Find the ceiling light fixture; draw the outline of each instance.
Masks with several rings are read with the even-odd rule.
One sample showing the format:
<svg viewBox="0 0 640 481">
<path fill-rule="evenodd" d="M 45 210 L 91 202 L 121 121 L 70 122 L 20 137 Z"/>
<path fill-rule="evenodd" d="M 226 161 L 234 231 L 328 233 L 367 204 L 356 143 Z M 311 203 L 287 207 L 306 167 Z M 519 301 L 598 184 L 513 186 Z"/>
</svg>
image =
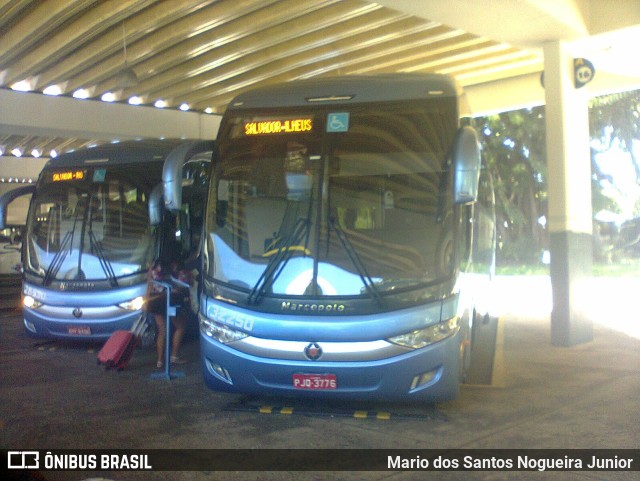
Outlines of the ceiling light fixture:
<svg viewBox="0 0 640 481">
<path fill-rule="evenodd" d="M 135 72 L 132 68 L 128 66 L 127 57 L 126 43 L 125 26 L 123 21 L 122 25 L 123 39 L 124 67 L 117 75 L 115 80 L 117 89 L 118 88 L 124 89 L 133 87 L 138 84 L 138 80 L 137 76 Z"/>
<path fill-rule="evenodd" d="M 15 83 L 10 86 L 11 89 L 15 91 L 25 92 L 29 92 L 33 90 L 33 87 L 31 82 L 30 81 L 25 79 L 25 80 L 20 81 Z"/>
<path fill-rule="evenodd" d="M 43 90 L 43 94 L 53 96 L 57 96 L 62 94 L 62 88 L 58 85 L 50 85 Z"/>
<path fill-rule="evenodd" d="M 90 97 L 90 92 L 86 89 L 82 88 L 75 90 L 72 95 L 74 98 L 79 99 L 86 99 Z"/>
</svg>

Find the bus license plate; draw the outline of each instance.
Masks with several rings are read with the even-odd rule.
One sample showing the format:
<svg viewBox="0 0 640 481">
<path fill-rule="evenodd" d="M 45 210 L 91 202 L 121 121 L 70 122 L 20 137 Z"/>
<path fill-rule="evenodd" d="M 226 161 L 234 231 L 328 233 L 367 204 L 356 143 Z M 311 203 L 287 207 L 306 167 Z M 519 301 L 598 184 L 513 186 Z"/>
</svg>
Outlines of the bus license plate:
<svg viewBox="0 0 640 481">
<path fill-rule="evenodd" d="M 293 387 L 297 389 L 316 390 L 332 390 L 337 388 L 337 378 L 335 374 L 311 374 L 297 373 L 293 375 Z"/>
<path fill-rule="evenodd" d="M 68 334 L 73 335 L 87 336 L 91 335 L 91 328 L 88 326 L 68 326 L 67 331 L 68 329 Z"/>
</svg>

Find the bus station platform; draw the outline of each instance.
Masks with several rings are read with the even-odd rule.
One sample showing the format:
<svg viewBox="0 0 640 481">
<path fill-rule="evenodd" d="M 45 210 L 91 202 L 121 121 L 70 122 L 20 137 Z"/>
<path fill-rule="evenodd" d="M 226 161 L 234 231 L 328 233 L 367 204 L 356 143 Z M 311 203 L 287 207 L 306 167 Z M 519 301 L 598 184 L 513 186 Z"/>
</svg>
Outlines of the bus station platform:
<svg viewBox="0 0 640 481">
<path fill-rule="evenodd" d="M 640 279 L 609 279 L 596 282 L 590 310 L 594 318 L 594 341 L 572 347 L 555 347 L 550 342 L 548 278 L 497 278 L 497 301 L 501 309 L 490 384 L 463 385 L 457 400 L 434 405 L 420 405 L 362 402 L 302 402 L 287 398 L 253 398 L 210 391 L 203 385 L 197 338 L 187 340 L 181 355 L 190 362 L 176 367 L 185 377 L 169 380 L 155 380 L 155 349 L 138 347 L 125 371 L 106 370 L 95 361 L 100 346 L 29 338 L 25 335 L 19 310 L 10 308 L 0 311 L 0 448 L 4 450 L 164 449 L 238 449 L 255 450 L 274 449 L 274 456 L 290 449 L 358 449 L 637 449 L 640 444 L 640 326 L 633 303 L 640 287 Z M 72 481 L 103 479 L 116 481 L 273 480 L 372 480 L 401 481 L 419 479 L 456 480 L 551 480 L 578 481 L 639 479 L 639 472 L 531 471 L 418 472 L 397 470 L 379 471 L 285 471 L 238 471 L 39 471 L 39 478 L 48 481 Z"/>
</svg>

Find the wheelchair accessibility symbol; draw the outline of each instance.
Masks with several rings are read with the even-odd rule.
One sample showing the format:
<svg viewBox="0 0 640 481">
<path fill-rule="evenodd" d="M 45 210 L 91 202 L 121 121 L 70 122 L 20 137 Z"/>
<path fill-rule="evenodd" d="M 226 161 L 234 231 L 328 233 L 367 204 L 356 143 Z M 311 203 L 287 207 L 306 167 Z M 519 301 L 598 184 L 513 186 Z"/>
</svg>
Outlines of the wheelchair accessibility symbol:
<svg viewBox="0 0 640 481">
<path fill-rule="evenodd" d="M 328 114 L 327 121 L 327 132 L 347 132 L 349 128 L 349 112 L 344 112 L 342 113 L 332 113 Z"/>
</svg>

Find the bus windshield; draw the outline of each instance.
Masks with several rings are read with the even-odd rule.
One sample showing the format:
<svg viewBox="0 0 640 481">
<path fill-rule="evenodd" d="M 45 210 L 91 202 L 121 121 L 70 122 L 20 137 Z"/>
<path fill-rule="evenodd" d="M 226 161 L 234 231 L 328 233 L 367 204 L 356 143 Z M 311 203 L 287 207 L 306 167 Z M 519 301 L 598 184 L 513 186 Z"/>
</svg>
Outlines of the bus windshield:
<svg viewBox="0 0 640 481">
<path fill-rule="evenodd" d="M 121 278 L 141 273 L 145 270 L 153 253 L 153 244 L 148 215 L 148 201 L 153 185 L 149 179 L 160 178 L 162 163 L 140 165 L 122 165 L 46 170 L 41 174 L 37 191 L 33 198 L 27 225 L 25 245 L 25 273 L 40 277 L 44 286 L 56 281 L 108 281 L 113 287 L 118 286 Z M 156 169 L 157 175 L 150 175 L 149 169 Z"/>
<path fill-rule="evenodd" d="M 453 277 L 454 210 L 452 204 L 451 147 L 458 123 L 455 99 L 441 98 L 422 101 L 371 103 L 362 106 L 282 109 L 228 115 L 218 138 L 218 156 L 208 205 L 206 258 L 208 278 L 244 295 L 246 305 L 256 304 L 266 297 L 369 297 L 378 301 L 395 292 L 423 288 Z"/>
</svg>

